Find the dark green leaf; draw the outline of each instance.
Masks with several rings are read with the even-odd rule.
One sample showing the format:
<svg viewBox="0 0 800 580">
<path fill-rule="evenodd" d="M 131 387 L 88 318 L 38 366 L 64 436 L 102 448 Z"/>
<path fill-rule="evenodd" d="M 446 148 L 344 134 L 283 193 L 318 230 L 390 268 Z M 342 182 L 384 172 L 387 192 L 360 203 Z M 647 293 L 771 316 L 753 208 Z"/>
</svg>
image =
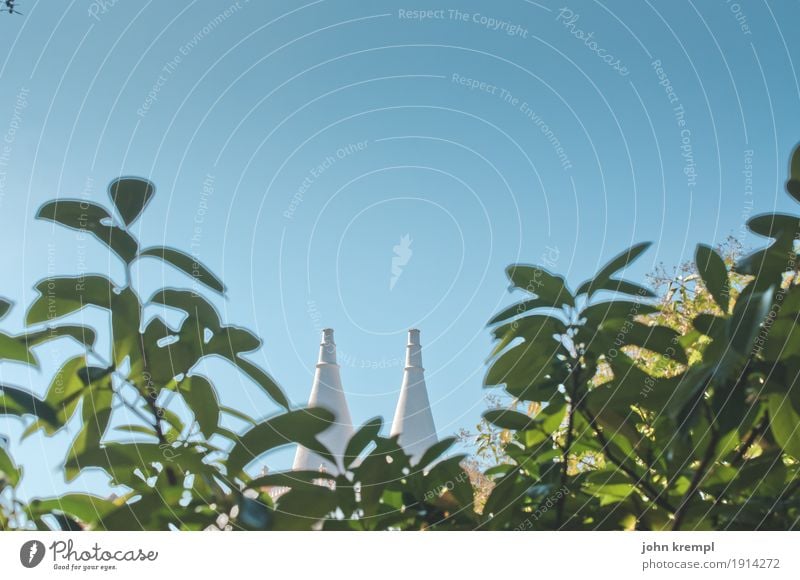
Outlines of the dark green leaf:
<svg viewBox="0 0 800 580">
<path fill-rule="evenodd" d="M 627 320 L 634 321 L 637 317 L 652 314 L 658 312 L 657 308 L 649 304 L 637 301 L 613 300 L 593 304 L 584 309 L 579 316 L 586 319 L 590 326 L 597 328 L 611 327 L 616 328 Z"/>
<path fill-rule="evenodd" d="M 257 366 L 242 357 L 236 357 L 234 364 L 242 371 L 246 374 L 274 400 L 278 404 L 287 409 L 290 407 L 290 403 L 281 389 L 273 379 L 265 372 Z"/>
<path fill-rule="evenodd" d="M 648 249 L 651 244 L 650 242 L 646 242 L 635 245 L 618 255 L 601 268 L 594 278 L 586 281 L 578 289 L 577 294 L 587 293 L 590 298 L 596 291 L 608 288 L 604 288 L 615 273 L 626 267 Z"/>
<path fill-rule="evenodd" d="M 706 288 L 723 313 L 727 314 L 729 305 L 730 297 L 727 267 L 723 260 L 715 250 L 707 245 L 699 244 L 696 249 L 695 258 L 696 266 Z"/>
<path fill-rule="evenodd" d="M 113 501 L 97 496 L 80 493 L 69 493 L 62 496 L 45 500 L 37 499 L 31 501 L 29 507 L 31 514 L 36 517 L 40 517 L 55 512 L 67 514 L 85 523 L 90 523 L 101 519 L 116 508 Z"/>
<path fill-rule="evenodd" d="M 294 489 L 301 488 L 313 491 L 319 490 L 321 482 L 326 482 L 322 485 L 328 485 L 335 481 L 335 477 L 330 474 L 322 473 L 318 471 L 292 471 L 273 473 L 261 476 L 249 482 L 247 487 L 251 489 L 261 489 L 267 487 L 286 487 Z"/>
<path fill-rule="evenodd" d="M 800 202 L 800 145 L 794 149 L 790 162 L 789 173 L 789 179 L 787 182 L 786 187 L 788 192 L 795 200 Z"/>
<path fill-rule="evenodd" d="M 553 307 L 559 307 L 563 305 L 574 306 L 574 298 L 567 287 L 563 277 L 553 274 L 542 268 L 537 266 L 521 264 L 515 264 L 507 268 L 507 275 L 513 287 L 521 289 L 539 298 L 543 303 Z"/>
<path fill-rule="evenodd" d="M 715 339 L 719 338 L 726 328 L 726 319 L 709 314 L 700 314 L 693 319 L 692 323 L 693 327 L 705 335 Z"/>
<path fill-rule="evenodd" d="M 220 404 L 219 408 L 221 412 L 225 413 L 250 424 L 255 426 L 256 422 L 253 418 L 241 412 L 236 409 L 221 405 Z"/>
<path fill-rule="evenodd" d="M 643 298 L 652 298 L 656 296 L 652 290 L 638 284 L 621 279 L 609 278 L 603 282 L 592 285 L 592 293 L 602 290 L 636 296 Z"/>
<path fill-rule="evenodd" d="M 218 278 L 207 268 L 193 257 L 183 252 L 167 247 L 153 247 L 141 251 L 139 257 L 156 257 L 171 265 L 187 274 L 197 281 L 220 293 L 224 293 L 226 289 L 223 282 Z"/>
<path fill-rule="evenodd" d="M 273 530 L 310 530 L 314 525 L 336 509 L 337 505 L 337 495 L 329 489 L 319 486 L 318 489 L 294 489 L 282 495 L 278 500 L 274 516 Z"/>
<path fill-rule="evenodd" d="M 786 453 L 790 455 L 796 459 L 800 459 L 800 416 L 793 408 L 788 398 L 780 394 L 774 394 L 769 396 L 769 409 L 771 421 L 771 428 L 776 440 Z"/>
<path fill-rule="evenodd" d="M 343 459 L 344 466 L 349 469 L 368 445 L 374 441 L 378 436 L 383 424 L 382 418 L 376 417 L 364 424 L 351 438 L 347 445 Z"/>
<path fill-rule="evenodd" d="M 120 216 L 126 225 L 129 225 L 137 219 L 149 202 L 155 192 L 155 185 L 148 180 L 136 177 L 121 177 L 109 183 L 108 193 Z"/>
<path fill-rule="evenodd" d="M 0 385 L 0 414 L 8 414 L 17 416 L 32 415 L 41 419 L 51 424 L 57 424 L 56 414 L 49 405 L 28 392 L 12 387 L 5 385 Z"/>
<path fill-rule="evenodd" d="M 78 325 L 63 325 L 59 326 L 48 327 L 42 330 L 20 335 L 17 337 L 20 341 L 30 347 L 42 344 L 63 337 L 68 337 L 87 347 L 93 347 L 95 343 L 96 337 L 95 331 L 90 327 Z"/>
<path fill-rule="evenodd" d="M 751 284 L 740 294 L 736 302 L 730 324 L 732 335 L 730 339 L 730 344 L 736 352 L 746 356 L 751 354 L 756 340 L 765 330 L 762 326 L 772 306 L 774 294 L 772 286 L 764 291 L 755 290 L 756 284 Z"/>
<path fill-rule="evenodd" d="M 431 464 L 438 460 L 440 456 L 453 446 L 457 439 L 453 437 L 448 437 L 432 445 L 425 451 L 420 459 L 415 466 L 416 468 L 425 470 L 430 468 Z"/>
<path fill-rule="evenodd" d="M 81 381 L 87 386 L 92 384 L 105 378 L 114 371 L 114 367 L 106 367 L 86 366 L 77 370 L 77 374 Z"/>
<path fill-rule="evenodd" d="M 200 328 L 197 330 L 208 329 L 215 333 L 219 331 L 221 327 L 220 317 L 215 307 L 202 296 L 191 291 L 187 290 L 171 289 L 169 288 L 157 291 L 150 299 L 151 303 L 159 304 L 185 312 L 189 317 L 199 321 Z"/>
<path fill-rule="evenodd" d="M 152 427 L 148 427 L 141 425 L 123 425 L 121 426 L 115 427 L 115 430 L 122 431 L 127 433 L 144 435 L 153 437 L 157 437 L 157 433 L 155 431 Z"/>
<path fill-rule="evenodd" d="M 65 316 L 89 305 L 110 309 L 116 290 L 113 284 L 109 279 L 102 276 L 85 276 L 51 278 L 40 281 L 36 286 L 39 296 L 30 307 L 26 316 L 26 324 L 31 325 L 44 322 Z"/>
<path fill-rule="evenodd" d="M 86 360 L 83 355 L 69 360 L 56 372 L 45 396 L 45 402 L 55 410 L 57 421 L 55 425 L 44 423 L 39 425 L 49 436 L 68 422 L 73 415 L 84 394 L 88 392 L 87 383 L 83 381 L 79 373 L 86 365 Z"/>
<path fill-rule="evenodd" d="M 748 229 L 757 234 L 768 238 L 785 239 L 793 239 L 800 228 L 800 218 L 794 215 L 774 213 L 756 215 L 747 222 Z"/>
<path fill-rule="evenodd" d="M 555 343 L 548 344 L 545 340 L 540 342 L 525 342 L 515 346 L 505 352 L 492 363 L 484 380 L 484 386 L 507 384 L 510 382 L 518 384 L 524 384 L 545 379 L 552 363 L 555 352 Z"/>
<path fill-rule="evenodd" d="M 233 326 L 224 326 L 210 340 L 207 347 L 208 352 L 220 355 L 235 362 L 236 355 L 251 352 L 257 349 L 261 346 L 261 340 L 249 331 L 245 329 Z"/>
<path fill-rule="evenodd" d="M 430 470 L 426 479 L 429 492 L 445 492 L 452 495 L 458 502 L 459 506 L 469 508 L 473 504 L 474 492 L 469 477 L 461 466 L 465 455 L 457 455 L 443 460 L 435 464 Z"/>
<path fill-rule="evenodd" d="M 9 336 L 0 332 L 0 361 L 7 360 L 31 365 L 38 366 L 38 361 L 36 357 L 23 342 L 14 337 Z"/>
<path fill-rule="evenodd" d="M 529 415 L 508 409 L 497 409 L 485 412 L 483 416 L 488 422 L 502 429 L 506 429 L 518 431 L 522 431 L 532 427 L 536 423 Z"/>
<path fill-rule="evenodd" d="M 112 224 L 112 219 L 109 213 L 101 206 L 80 200 L 55 200 L 47 203 L 40 208 L 37 214 L 37 218 L 55 222 L 74 230 L 91 233 L 128 264 L 136 257 L 138 250 L 138 243 L 128 232 Z"/>
<path fill-rule="evenodd" d="M 273 519 L 271 510 L 261 502 L 255 499 L 240 495 L 238 503 L 239 511 L 237 522 L 244 528 L 250 530 L 265 530 L 269 529 Z"/>
<path fill-rule="evenodd" d="M 16 466 L 13 460 L 2 446 L 0 446 L 0 480 L 5 479 L 12 487 L 16 487 L 18 484 L 22 475 L 22 469 Z"/>
<path fill-rule="evenodd" d="M 0 299 L 0 319 L 4 317 L 12 306 L 12 303 L 3 299 Z"/>
<path fill-rule="evenodd" d="M 192 375 L 183 380 L 180 384 L 180 391 L 189 407 L 193 413 L 201 431 L 206 437 L 210 437 L 217 429 L 220 411 L 219 406 L 214 388 L 206 378 L 199 375 Z"/>
<path fill-rule="evenodd" d="M 550 307 L 554 306 L 548 301 L 538 297 L 533 299 L 523 301 L 515 304 L 504 310 L 489 321 L 488 325 L 492 325 L 516 316 L 533 309 Z"/>
<path fill-rule="evenodd" d="M 671 328 L 660 326 L 649 326 L 638 322 L 634 322 L 614 333 L 614 330 L 602 332 L 608 335 L 607 339 L 609 343 L 619 346 L 628 345 L 644 348 L 670 359 L 684 364 L 688 362 L 686 353 L 680 343 L 680 334 Z"/>
<path fill-rule="evenodd" d="M 287 444 L 297 443 L 329 460 L 335 464 L 337 460 L 319 442 L 316 437 L 335 422 L 333 414 L 325 409 L 309 408 L 287 412 L 264 421 L 245 432 L 236 442 L 228 456 L 227 467 L 229 477 L 237 477 L 241 475 L 245 466 L 265 452 Z"/>
</svg>

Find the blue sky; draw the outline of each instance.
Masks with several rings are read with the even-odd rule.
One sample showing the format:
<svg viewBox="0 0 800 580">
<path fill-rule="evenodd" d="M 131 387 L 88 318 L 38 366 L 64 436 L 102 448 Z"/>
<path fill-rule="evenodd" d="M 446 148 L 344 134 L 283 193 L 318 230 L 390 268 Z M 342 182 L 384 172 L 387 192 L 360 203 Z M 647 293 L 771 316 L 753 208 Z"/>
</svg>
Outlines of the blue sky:
<svg viewBox="0 0 800 580">
<path fill-rule="evenodd" d="M 254 358 L 274 375 L 297 405 L 307 399 L 322 327 L 335 327 L 344 383 L 355 423 L 393 414 L 401 378 L 406 328 L 420 327 L 433 412 L 441 437 L 474 426 L 485 406 L 481 384 L 491 340 L 485 321 L 510 301 L 503 269 L 510 263 L 548 261 L 575 286 L 608 258 L 635 242 L 652 239 L 654 246 L 628 273 L 639 278 L 662 262 L 670 267 L 692 257 L 696 242 L 715 243 L 741 233 L 747 215 L 792 207 L 782 189 L 789 151 L 800 138 L 797 23 L 798 3 L 672 2 L 458 2 L 458 8 L 434 2 L 233 2 L 75 1 L 61 5 L 19 0 L 22 16 L 0 15 L 0 154 L 1 294 L 18 304 L 2 324 L 18 331 L 35 282 L 50 273 L 72 274 L 78 266 L 119 277 L 120 270 L 95 243 L 79 247 L 73 234 L 32 219 L 38 205 L 58 195 L 107 202 L 105 184 L 118 175 L 141 175 L 157 183 L 158 194 L 135 228 L 144 245 L 168 244 L 195 253 L 228 283 L 228 298 L 216 301 L 229 322 L 254 328 L 266 344 Z M 24 489 L 35 495 L 63 489 L 49 474 L 62 456 L 70 434 L 48 441 L 32 438 L 19 446 L 20 423 L 0 418 L 29 474 Z M 217 363 L 209 363 L 224 402 L 263 417 L 276 410 L 268 400 Z M 41 373 L 3 364 L 0 378 L 44 394 L 57 354 L 44 355 Z M 162 285 L 186 284 L 184 277 L 144 261 L 134 272 L 143 296 Z M 410 254 L 392 285 L 394 249 L 406 235 Z M 103 479 L 89 474 L 75 485 L 93 487 Z M 275 467 L 286 467 L 289 451 L 269 459 Z"/>
</svg>

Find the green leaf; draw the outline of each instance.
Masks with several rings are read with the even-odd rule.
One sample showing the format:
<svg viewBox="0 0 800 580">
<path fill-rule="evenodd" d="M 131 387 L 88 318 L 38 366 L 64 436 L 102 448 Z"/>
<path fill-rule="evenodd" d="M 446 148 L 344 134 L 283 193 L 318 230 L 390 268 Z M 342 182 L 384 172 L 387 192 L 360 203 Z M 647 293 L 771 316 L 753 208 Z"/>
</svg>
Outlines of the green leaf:
<svg viewBox="0 0 800 580">
<path fill-rule="evenodd" d="M 61 325 L 48 327 L 42 330 L 23 334 L 17 337 L 21 342 L 29 347 L 36 346 L 63 337 L 68 337 L 73 339 L 80 344 L 90 348 L 94 346 L 96 339 L 96 332 L 91 328 L 86 326 L 76 325 Z"/>
<path fill-rule="evenodd" d="M 241 476 L 246 465 L 264 453 L 280 446 L 297 443 L 318 454 L 336 464 L 336 460 L 315 437 L 335 422 L 334 414 L 324 409 L 318 408 L 309 408 L 287 412 L 263 421 L 242 434 L 231 450 L 226 463 L 229 478 Z"/>
<path fill-rule="evenodd" d="M 38 367 L 38 361 L 36 357 L 24 343 L 15 338 L 0 332 L 0 361 L 5 360 L 23 363 Z"/>
<path fill-rule="evenodd" d="M 6 300 L 0 298 L 0 319 L 4 317 L 12 306 L 12 303 Z"/>
<path fill-rule="evenodd" d="M 598 283 L 592 286 L 592 293 L 602 290 L 646 298 L 652 298 L 656 296 L 652 290 L 638 284 L 621 279 L 610 278 L 600 283 Z"/>
<path fill-rule="evenodd" d="M 207 268 L 193 257 L 183 252 L 167 247 L 153 247 L 141 251 L 139 257 L 156 257 L 171 265 L 187 274 L 197 281 L 220 293 L 224 293 L 226 290 L 224 283 L 218 278 Z"/>
<path fill-rule="evenodd" d="M 218 354 L 234 362 L 237 355 L 254 351 L 261 346 L 261 340 L 248 330 L 233 326 L 223 326 L 211 339 L 207 346 L 208 353 Z"/>
<path fill-rule="evenodd" d="M 360 455 L 368 445 L 374 441 L 378 436 L 383 424 L 382 418 L 377 417 L 372 419 L 359 428 L 359 429 L 350 439 L 347 445 L 343 458 L 343 464 L 348 469 L 354 464 Z"/>
<path fill-rule="evenodd" d="M 727 314 L 730 300 L 728 276 L 728 272 L 725 263 L 718 253 L 712 248 L 706 245 L 698 244 L 695 255 L 696 266 L 706 288 L 723 313 Z"/>
<path fill-rule="evenodd" d="M 83 522 L 90 523 L 101 519 L 116 508 L 113 501 L 97 496 L 80 493 L 69 493 L 58 497 L 47 499 L 35 499 L 30 502 L 29 507 L 30 513 L 35 517 L 40 517 L 54 512 L 58 512 L 70 515 Z"/>
<path fill-rule="evenodd" d="M 794 317 L 788 318 L 778 317 L 771 325 L 769 329 L 769 335 L 761 353 L 765 360 L 772 361 L 786 360 L 797 356 L 800 351 L 800 325 L 795 321 Z M 773 368 L 771 372 L 775 373 L 779 369 Z M 786 384 L 786 378 L 782 383 Z"/>
<path fill-rule="evenodd" d="M 440 456 L 453 446 L 456 441 L 456 437 L 448 437 L 432 445 L 425 451 L 420 459 L 416 464 L 415 467 L 422 470 L 429 469 L 432 464 L 439 459 Z"/>
<path fill-rule="evenodd" d="M 77 374 L 81 381 L 87 386 L 104 379 L 114 371 L 114 366 L 108 367 L 85 366 L 85 367 L 78 369 Z"/>
<path fill-rule="evenodd" d="M 10 386 L 0 384 L 0 414 L 8 414 L 17 416 L 32 415 L 41 419 L 51 424 L 57 424 L 56 414 L 50 406 L 30 393 Z"/>
<path fill-rule="evenodd" d="M 115 427 L 115 431 L 116 430 L 128 433 L 146 435 L 146 436 L 157 437 L 157 434 L 153 428 L 141 425 L 123 425 Z"/>
<path fill-rule="evenodd" d="M 320 482 L 328 482 L 332 483 L 336 480 L 335 476 L 317 471 L 307 471 L 300 470 L 296 471 L 292 471 L 272 473 L 258 477 L 248 483 L 247 487 L 251 489 L 260 489 L 266 487 L 286 487 L 296 489 L 301 488 L 313 491 L 319 490 L 320 486 Z"/>
<path fill-rule="evenodd" d="M 83 398 L 82 413 L 83 425 L 67 454 L 64 467 L 66 481 L 72 481 L 77 477 L 81 469 L 88 467 L 108 467 L 103 461 L 106 449 L 100 447 L 101 441 L 110 421 L 114 394 L 111 388 L 110 374 L 100 383 L 94 383 Z"/>
<path fill-rule="evenodd" d="M 607 343 L 620 346 L 629 345 L 643 348 L 684 364 L 689 362 L 685 351 L 680 343 L 680 333 L 670 328 L 662 326 L 649 326 L 638 322 L 634 322 L 616 332 L 603 330 L 602 334 L 606 336 Z"/>
<path fill-rule="evenodd" d="M 554 316 L 535 314 L 520 318 L 511 322 L 501 325 L 494 330 L 494 336 L 499 339 L 508 337 L 512 338 L 521 337 L 531 341 L 542 339 L 548 339 L 553 340 L 553 335 L 562 335 L 567 332 L 567 328 L 563 321 Z"/>
<path fill-rule="evenodd" d="M 521 264 L 515 264 L 508 267 L 506 271 L 513 288 L 518 288 L 536 296 L 546 305 L 556 307 L 563 305 L 574 306 L 574 299 L 565 282 L 563 277 L 553 274 L 542 268 L 537 266 Z"/>
<path fill-rule="evenodd" d="M 265 372 L 256 365 L 243 358 L 237 356 L 234 363 L 237 367 L 247 375 L 273 399 L 278 404 L 286 409 L 289 409 L 290 403 L 286 396 L 274 380 Z"/>
<path fill-rule="evenodd" d="M 773 286 L 764 291 L 758 291 L 755 284 L 750 284 L 737 298 L 730 324 L 731 333 L 730 344 L 736 352 L 746 356 L 751 354 L 757 337 L 765 331 L 762 326 L 772 306 L 774 297 Z"/>
<path fill-rule="evenodd" d="M 693 327 L 705 335 L 717 340 L 727 328 L 725 319 L 714 315 L 703 313 L 695 317 L 692 322 Z"/>
<path fill-rule="evenodd" d="M 57 421 L 54 425 L 44 424 L 39 425 L 49 436 L 63 426 L 70 420 L 83 396 L 88 391 L 87 383 L 83 381 L 78 372 L 86 366 L 86 360 L 83 355 L 69 360 L 56 372 L 45 396 L 45 402 L 55 410 Z"/>
<path fill-rule="evenodd" d="M 272 511 L 263 503 L 255 499 L 247 497 L 243 494 L 239 496 L 238 506 L 239 510 L 237 521 L 244 529 L 251 530 L 266 530 L 270 528 L 273 520 Z"/>
<path fill-rule="evenodd" d="M 192 375 L 183 380 L 180 384 L 180 391 L 187 404 L 194 414 L 195 418 L 202 433 L 208 438 L 216 431 L 219 421 L 220 409 L 214 388 L 205 377 L 198 375 Z"/>
<path fill-rule="evenodd" d="M 77 311 L 86 306 L 92 305 L 107 309 L 111 307 L 112 299 L 116 292 L 114 285 L 107 277 L 92 275 L 85 276 L 49 278 L 41 281 L 35 286 L 39 296 L 30 307 L 26 316 L 26 325 L 32 325 L 62 317 Z"/>
<path fill-rule="evenodd" d="M 278 500 L 274 514 L 273 530 L 311 530 L 312 526 L 335 510 L 337 506 L 337 496 L 332 490 L 319 486 L 318 489 L 294 489 L 282 495 Z"/>
<path fill-rule="evenodd" d="M 795 200 L 800 202 L 800 146 L 797 146 L 794 150 L 790 161 L 789 176 L 786 186 L 788 192 Z"/>
<path fill-rule="evenodd" d="M 800 218 L 794 215 L 775 213 L 759 214 L 751 218 L 747 223 L 748 229 L 754 233 L 765 237 L 779 239 L 793 239 L 800 228 Z"/>
<path fill-rule="evenodd" d="M 554 357 L 556 349 L 556 343 L 538 342 L 525 342 L 515 346 L 505 352 L 492 363 L 484 380 L 486 386 L 514 383 L 515 384 L 527 384 L 534 381 L 541 381 L 546 378 Z"/>
<path fill-rule="evenodd" d="M 48 202 L 41 207 L 37 213 L 36 218 L 58 223 L 74 230 L 91 233 L 127 263 L 131 262 L 136 256 L 138 252 L 138 243 L 128 232 L 116 226 L 112 225 L 113 221 L 109 213 L 101 206 L 84 201 L 67 199 Z"/>
<path fill-rule="evenodd" d="M 156 471 L 151 465 L 168 461 L 165 449 L 156 443 L 143 443 L 139 442 L 127 444 L 115 442 L 110 442 L 100 446 L 90 432 L 82 431 L 68 454 L 65 464 L 65 474 L 68 482 L 73 480 L 81 470 L 91 468 L 100 468 L 108 472 L 115 484 L 131 484 L 139 479 L 134 473 L 137 468 L 146 476 L 154 475 Z"/>
<path fill-rule="evenodd" d="M 498 409 L 485 412 L 483 416 L 488 422 L 502 429 L 507 429 L 517 431 L 522 431 L 530 428 L 534 426 L 535 420 L 526 414 L 508 409 Z"/>
<path fill-rule="evenodd" d="M 597 328 L 618 328 L 624 321 L 628 320 L 632 321 L 638 317 L 653 314 L 658 312 L 658 308 L 646 303 L 638 301 L 614 300 L 610 301 L 598 302 L 587 307 L 580 313 L 580 317 L 586 319 L 590 326 Z"/>
<path fill-rule="evenodd" d="M 235 409 L 226 406 L 220 405 L 219 407 L 220 411 L 252 425 L 256 424 L 255 420 L 249 416 Z"/>
<path fill-rule="evenodd" d="M 137 177 L 121 177 L 109 183 L 108 190 L 108 194 L 122 219 L 127 226 L 136 220 L 148 204 L 155 192 L 155 185 L 148 180 Z"/>
<path fill-rule="evenodd" d="M 543 308 L 552 307 L 552 303 L 539 297 L 532 299 L 523 301 L 515 304 L 504 310 L 491 319 L 488 324 L 490 326 L 516 316 L 537 308 Z"/>
<path fill-rule="evenodd" d="M 119 367 L 123 365 L 126 359 L 129 358 L 131 368 L 138 368 L 142 358 L 140 329 L 142 307 L 138 297 L 131 287 L 126 287 L 120 291 L 118 295 L 114 295 L 111 302 L 112 318 L 111 317 L 113 342 L 113 363 Z"/>
<path fill-rule="evenodd" d="M 576 293 L 578 295 L 585 293 L 590 297 L 597 291 L 606 289 L 613 275 L 634 261 L 645 251 L 650 247 L 651 241 L 634 245 L 625 251 L 615 257 L 605 265 L 601 269 L 592 279 L 588 280 L 581 284 Z"/>
<path fill-rule="evenodd" d="M 784 450 L 788 454 L 796 459 L 800 459 L 800 417 L 791 404 L 789 399 L 780 394 L 774 394 L 769 396 L 768 401 L 768 405 L 771 421 L 771 428 L 776 441 Z"/>
<path fill-rule="evenodd" d="M 5 479 L 13 487 L 17 487 L 22 475 L 22 469 L 16 466 L 13 460 L 2 446 L 0 446 L 0 480 Z"/>
<path fill-rule="evenodd" d="M 215 333 L 219 331 L 221 327 L 220 317 L 215 307 L 202 296 L 191 291 L 167 288 L 156 292 L 150 299 L 151 303 L 159 304 L 185 312 L 190 318 L 196 320 L 201 328 L 196 330 L 208 329 Z"/>
<path fill-rule="evenodd" d="M 474 492 L 468 476 L 461 465 L 465 455 L 456 455 L 436 463 L 430 470 L 427 477 L 427 487 L 429 492 L 443 490 L 450 494 L 457 500 L 459 505 L 465 508 L 471 507 L 474 497 Z"/>
</svg>

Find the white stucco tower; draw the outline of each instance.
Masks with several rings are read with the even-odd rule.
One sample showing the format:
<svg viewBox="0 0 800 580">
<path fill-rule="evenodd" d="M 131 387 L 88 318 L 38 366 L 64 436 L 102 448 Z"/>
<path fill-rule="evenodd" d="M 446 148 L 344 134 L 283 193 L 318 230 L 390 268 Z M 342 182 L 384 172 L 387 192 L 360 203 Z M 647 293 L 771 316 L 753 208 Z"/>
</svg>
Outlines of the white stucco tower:
<svg viewBox="0 0 800 580">
<path fill-rule="evenodd" d="M 306 470 L 317 471 L 322 468 L 326 473 L 336 474 L 340 473 L 342 459 L 348 442 L 354 432 L 351 417 L 342 386 L 339 367 L 336 356 L 336 348 L 332 329 L 324 329 L 310 397 L 308 403 L 308 407 L 321 407 L 333 412 L 336 423 L 319 435 L 320 442 L 336 457 L 338 465 L 332 465 L 331 462 L 301 446 L 297 450 L 293 466 L 293 470 Z"/>
<path fill-rule="evenodd" d="M 399 435 L 399 442 L 404 449 L 411 457 L 413 462 L 418 461 L 426 450 L 438 441 L 427 390 L 422 363 L 420 339 L 420 331 L 412 328 L 408 333 L 408 340 L 406 350 L 406 359 L 400 394 L 391 429 L 391 435 Z"/>
</svg>

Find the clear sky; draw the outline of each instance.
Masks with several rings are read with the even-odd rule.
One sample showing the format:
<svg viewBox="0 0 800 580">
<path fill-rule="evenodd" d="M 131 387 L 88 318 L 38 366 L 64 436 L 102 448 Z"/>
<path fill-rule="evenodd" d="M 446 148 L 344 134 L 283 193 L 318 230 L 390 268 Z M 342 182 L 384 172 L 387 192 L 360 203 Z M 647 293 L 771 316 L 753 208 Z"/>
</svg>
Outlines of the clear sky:
<svg viewBox="0 0 800 580">
<path fill-rule="evenodd" d="M 117 175 L 141 175 L 157 183 L 158 194 L 136 227 L 144 245 L 168 244 L 195 253 L 228 283 L 228 298 L 216 301 L 229 323 L 251 327 L 266 343 L 254 358 L 276 377 L 293 401 L 301 405 L 308 395 L 322 327 L 335 327 L 345 389 L 356 424 L 380 414 L 390 420 L 400 385 L 406 328 L 420 327 L 434 417 L 441 437 L 475 425 L 485 406 L 481 384 L 491 343 L 485 322 L 510 300 L 503 268 L 512 262 L 549 262 L 575 286 L 608 258 L 635 242 L 652 239 L 654 246 L 628 274 L 639 279 L 661 262 L 669 266 L 691 258 L 696 242 L 715 243 L 732 234 L 751 246 L 741 227 L 749 214 L 792 207 L 782 191 L 789 151 L 800 138 L 798 2 L 660 1 L 627 2 L 437 1 L 218 1 L 166 2 L 122 0 L 53 2 L 17 0 L 21 15 L 0 14 L 0 273 L 0 294 L 18 303 L 2 324 L 7 331 L 18 331 L 35 282 L 48 274 L 73 274 L 79 266 L 119 278 L 120 270 L 94 242 L 80 247 L 72 233 L 32 219 L 38 205 L 58 195 L 108 203 L 104 186 Z M 25 489 L 35 495 L 64 489 L 51 475 L 74 431 L 49 441 L 34 437 L 19 445 L 20 422 L 0 419 L 27 474 Z M 264 417 L 276 408 L 252 386 L 214 362 L 210 366 L 224 403 Z M 3 363 L 0 379 L 44 394 L 56 359 L 70 352 L 67 344 L 43 352 L 41 373 Z M 164 284 L 187 284 L 186 279 L 149 261 L 134 270 L 143 295 Z M 94 487 L 104 478 L 84 475 L 73 487 Z M 288 467 L 289 451 L 269 460 L 276 467 Z"/>
</svg>

